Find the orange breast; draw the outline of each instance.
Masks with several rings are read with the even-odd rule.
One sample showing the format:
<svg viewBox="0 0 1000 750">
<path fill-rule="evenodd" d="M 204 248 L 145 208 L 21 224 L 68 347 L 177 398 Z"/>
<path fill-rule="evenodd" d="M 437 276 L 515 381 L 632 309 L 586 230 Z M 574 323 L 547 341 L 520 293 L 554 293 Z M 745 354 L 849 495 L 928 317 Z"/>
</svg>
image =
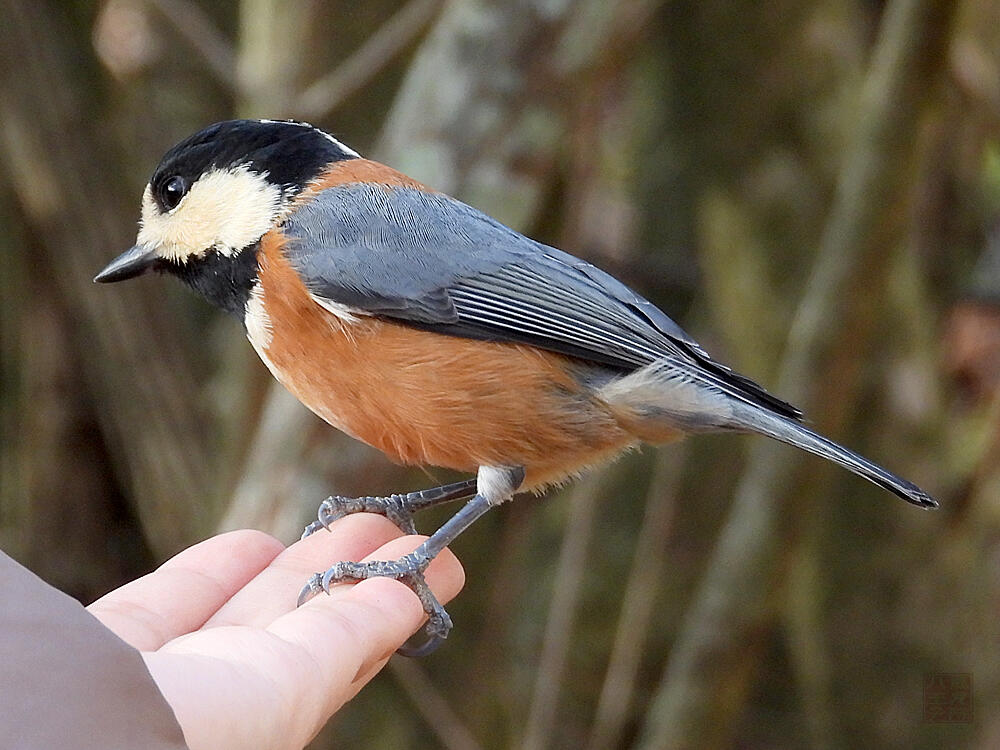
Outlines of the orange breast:
<svg viewBox="0 0 1000 750">
<path fill-rule="evenodd" d="M 321 307 L 310 295 L 283 255 L 279 237 L 266 235 L 260 250 L 260 285 L 254 292 L 248 317 L 248 336 L 271 371 L 297 398 L 326 421 L 403 463 L 436 465 L 471 472 L 481 465 L 523 465 L 528 473 L 524 487 L 528 489 L 556 481 L 620 452 L 635 441 L 617 422 L 611 409 L 570 375 L 568 358 L 527 346 L 450 337 L 367 316 L 337 315 Z"/>
</svg>

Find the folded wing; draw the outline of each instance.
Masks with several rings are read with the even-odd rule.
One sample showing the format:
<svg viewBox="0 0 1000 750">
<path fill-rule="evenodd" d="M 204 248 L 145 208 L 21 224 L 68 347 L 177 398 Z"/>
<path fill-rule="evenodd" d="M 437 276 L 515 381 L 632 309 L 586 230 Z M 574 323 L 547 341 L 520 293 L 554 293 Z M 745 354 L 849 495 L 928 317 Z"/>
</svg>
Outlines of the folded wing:
<svg viewBox="0 0 1000 750">
<path fill-rule="evenodd" d="M 445 195 L 413 189 L 356 184 L 328 188 L 292 214 L 285 227 L 288 257 L 315 298 L 448 335 L 487 340 L 526 343 L 627 373 L 668 358 L 696 365 L 711 383 L 736 397 L 797 420 L 800 411 L 771 395 L 753 381 L 714 361 L 692 338 L 658 308 L 609 275 L 571 255 L 526 238 L 471 207 Z"/>
</svg>

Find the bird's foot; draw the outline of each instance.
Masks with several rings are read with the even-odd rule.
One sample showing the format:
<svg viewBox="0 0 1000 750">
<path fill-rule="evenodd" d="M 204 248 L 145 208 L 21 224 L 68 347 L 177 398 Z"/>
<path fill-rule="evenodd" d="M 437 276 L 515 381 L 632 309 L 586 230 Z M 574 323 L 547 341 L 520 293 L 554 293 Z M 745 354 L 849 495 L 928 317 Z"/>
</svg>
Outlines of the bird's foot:
<svg viewBox="0 0 1000 750">
<path fill-rule="evenodd" d="M 433 559 L 467 528 L 492 507 L 510 498 L 523 481 L 525 474 L 523 467 L 494 467 L 484 466 L 479 469 L 476 480 L 470 480 L 407 495 L 414 500 L 408 504 L 406 510 L 410 512 L 451 500 L 474 496 L 433 534 L 411 553 L 393 561 L 339 562 L 324 573 L 313 575 L 300 592 L 298 600 L 299 606 L 322 592 L 329 594 L 331 585 L 338 583 L 356 582 L 375 577 L 388 577 L 401 581 L 414 591 L 429 619 L 423 628 L 427 636 L 425 643 L 416 646 L 404 645 L 397 652 L 407 656 L 422 656 L 430 653 L 442 644 L 452 627 L 451 618 L 429 588 L 424 577 L 424 572 Z"/>
<path fill-rule="evenodd" d="M 306 537 L 323 528 L 328 529 L 333 522 L 347 515 L 363 512 L 374 513 L 385 516 L 406 534 L 416 534 L 413 516 L 415 512 L 438 504 L 472 496 L 476 490 L 476 480 L 472 479 L 429 489 L 402 494 L 394 494 L 384 497 L 376 497 L 370 496 L 355 498 L 336 496 L 329 497 L 320 504 L 317 515 L 317 520 L 306 526 L 301 538 Z"/>
<path fill-rule="evenodd" d="M 316 573 L 308 581 L 299 594 L 298 607 L 320 593 L 330 593 L 331 586 L 340 583 L 354 583 L 374 577 L 386 577 L 401 581 L 416 593 L 429 619 L 423 629 L 426 635 L 425 642 L 416 646 L 405 645 L 397 650 L 401 655 L 414 657 L 427 655 L 437 649 L 444 641 L 452 627 L 451 617 L 439 602 L 425 581 L 424 572 L 433 558 L 419 549 L 394 561 L 338 562 L 324 573 Z"/>
</svg>

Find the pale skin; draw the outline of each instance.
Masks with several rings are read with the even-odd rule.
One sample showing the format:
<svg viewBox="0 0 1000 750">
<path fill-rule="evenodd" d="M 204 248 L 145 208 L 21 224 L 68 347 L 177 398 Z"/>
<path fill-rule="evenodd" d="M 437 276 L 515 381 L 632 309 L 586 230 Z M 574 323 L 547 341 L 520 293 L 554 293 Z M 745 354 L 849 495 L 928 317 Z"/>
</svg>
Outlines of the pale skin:
<svg viewBox="0 0 1000 750">
<path fill-rule="evenodd" d="M 330 533 L 318 533 L 288 547 L 264 533 L 245 530 L 219 535 L 183 551 L 155 571 L 104 596 L 87 609 L 107 627 L 142 653 L 149 671 L 177 717 L 191 750 L 255 747 L 267 750 L 299 750 L 319 731 L 328 719 L 383 668 L 394 651 L 422 625 L 425 615 L 416 596 L 403 583 L 377 577 L 354 585 L 342 585 L 296 609 L 295 602 L 302 580 L 335 560 L 396 559 L 416 548 L 426 537 L 405 536 L 384 517 L 357 513 L 333 523 Z M 464 573 L 456 558 L 447 549 L 427 568 L 426 581 L 442 603 L 454 597 L 464 584 Z"/>
</svg>

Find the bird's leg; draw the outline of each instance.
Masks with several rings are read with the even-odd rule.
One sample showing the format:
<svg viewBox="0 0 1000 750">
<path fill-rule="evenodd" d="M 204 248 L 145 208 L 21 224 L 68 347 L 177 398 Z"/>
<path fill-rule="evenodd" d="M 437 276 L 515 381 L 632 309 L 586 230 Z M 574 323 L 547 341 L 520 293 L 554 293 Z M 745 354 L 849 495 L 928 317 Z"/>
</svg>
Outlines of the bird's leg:
<svg viewBox="0 0 1000 750">
<path fill-rule="evenodd" d="M 352 498 L 340 496 L 330 496 L 320 504 L 316 520 L 306 526 L 301 538 L 305 538 L 320 529 L 327 528 L 335 521 L 347 515 L 362 512 L 376 513 L 384 516 L 394 523 L 406 534 L 416 534 L 413 518 L 415 512 L 447 502 L 473 496 L 476 491 L 476 479 L 470 479 L 455 483 L 405 494 L 394 494 L 384 497 L 366 497 Z"/>
<path fill-rule="evenodd" d="M 406 656 L 422 656 L 430 653 L 442 644 L 452 627 L 452 620 L 429 588 L 424 578 L 424 572 L 433 559 L 456 538 L 492 507 L 510 498 L 523 481 L 524 469 L 520 467 L 481 467 L 477 477 L 477 494 L 460 510 L 413 552 L 394 561 L 338 562 L 324 573 L 313 574 L 299 595 L 298 605 L 302 604 L 321 592 L 329 593 L 331 586 L 337 583 L 352 583 L 375 577 L 389 577 L 403 582 L 417 594 L 429 618 L 423 629 L 428 637 L 424 643 L 416 646 L 403 645 L 398 652 Z"/>
</svg>

